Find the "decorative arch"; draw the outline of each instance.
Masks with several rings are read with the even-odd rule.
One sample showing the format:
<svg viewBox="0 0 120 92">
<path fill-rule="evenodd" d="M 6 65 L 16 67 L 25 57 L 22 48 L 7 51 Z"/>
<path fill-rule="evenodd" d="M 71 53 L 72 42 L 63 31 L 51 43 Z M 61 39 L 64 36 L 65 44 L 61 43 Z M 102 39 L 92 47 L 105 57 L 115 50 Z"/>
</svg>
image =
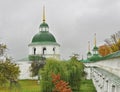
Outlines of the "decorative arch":
<svg viewBox="0 0 120 92">
<path fill-rule="evenodd" d="M 37 48 L 33 47 L 33 54 L 36 55 L 36 49 Z"/>
<path fill-rule="evenodd" d="M 47 51 L 46 47 L 43 47 L 42 51 L 43 53 L 44 56 L 46 49 Z"/>
<path fill-rule="evenodd" d="M 53 46 L 53 52 L 55 55 L 56 50 L 55 46 L 54 48 Z"/>
</svg>

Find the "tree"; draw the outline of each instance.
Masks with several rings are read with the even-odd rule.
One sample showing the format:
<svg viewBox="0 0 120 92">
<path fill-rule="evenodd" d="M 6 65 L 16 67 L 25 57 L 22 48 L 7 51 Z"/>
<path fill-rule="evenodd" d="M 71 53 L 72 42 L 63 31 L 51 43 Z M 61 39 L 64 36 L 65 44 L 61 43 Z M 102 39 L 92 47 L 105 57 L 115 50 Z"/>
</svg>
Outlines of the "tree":
<svg viewBox="0 0 120 92">
<path fill-rule="evenodd" d="M 80 86 L 80 83 L 81 79 L 84 75 L 84 64 L 83 63 L 78 61 L 77 57 L 73 56 L 74 57 L 71 57 L 70 61 L 67 67 L 67 70 L 70 70 L 68 71 L 69 73 L 69 81 L 68 81 L 71 87 L 73 92 L 76 91 L 74 92 L 78 91 L 79 92 L 80 88 L 79 90 Z"/>
<path fill-rule="evenodd" d="M 58 74 L 56 74 L 52 73 L 52 81 L 55 86 L 55 87 L 53 92 L 72 92 L 72 91 L 69 85 L 68 86 L 68 82 L 66 82 L 60 79 L 60 75 Z"/>
<path fill-rule="evenodd" d="M 33 74 L 31 75 L 32 77 L 37 76 L 40 68 L 44 68 L 43 67 L 45 63 L 46 62 L 40 61 L 42 62 L 37 61 L 33 61 L 31 64 L 30 68 L 30 72 Z"/>
<path fill-rule="evenodd" d="M 31 76 L 33 77 L 38 76 L 38 85 L 40 82 L 40 77 L 39 70 L 44 67 L 45 63 L 45 58 L 43 57 L 38 58 L 40 59 L 33 59 L 36 61 L 32 61 L 30 68 Z"/>
<path fill-rule="evenodd" d="M 111 53 L 110 47 L 107 45 L 103 45 L 99 47 L 98 51 L 101 56 L 105 56 Z"/>
<path fill-rule="evenodd" d="M 46 60 L 46 65 L 45 63 L 44 69 L 43 67 L 40 71 L 41 80 L 40 81 L 41 86 L 40 84 L 41 88 L 41 92 L 52 92 L 54 87 L 52 81 L 51 73 L 52 74 L 53 73 L 58 74 L 59 73 L 60 74 L 62 79 L 65 79 L 66 75 L 65 73 L 66 69 L 65 70 L 64 63 L 62 66 L 62 62 L 59 61 L 55 59 L 51 58 L 50 58 Z"/>
<path fill-rule="evenodd" d="M 59 74 L 61 79 L 62 80 L 67 81 L 65 82 L 69 83 L 70 86 L 73 92 L 79 92 L 80 85 L 80 81 L 81 79 L 84 75 L 84 67 L 83 63 L 78 61 L 76 57 L 72 57 L 72 59 L 68 61 L 60 61 L 53 59 L 47 59 L 46 64 L 40 71 L 41 79 L 41 92 L 52 92 L 54 88 L 54 86 L 52 82 L 52 78 L 51 75 L 52 73 L 57 74 Z"/>
<path fill-rule="evenodd" d="M 20 72 L 19 69 L 18 65 L 12 62 L 11 61 L 10 59 L 6 59 L 6 61 L 2 62 L 4 61 L 0 61 L 0 84 L 3 85 L 9 81 L 10 85 L 11 87 L 13 83 L 17 83 L 17 80 Z"/>
<path fill-rule="evenodd" d="M 105 39 L 105 41 L 109 47 L 110 47 L 112 52 L 116 52 L 116 51 L 120 50 L 120 31 L 118 31 L 118 32 L 112 35 L 111 36 L 109 39 Z"/>
</svg>

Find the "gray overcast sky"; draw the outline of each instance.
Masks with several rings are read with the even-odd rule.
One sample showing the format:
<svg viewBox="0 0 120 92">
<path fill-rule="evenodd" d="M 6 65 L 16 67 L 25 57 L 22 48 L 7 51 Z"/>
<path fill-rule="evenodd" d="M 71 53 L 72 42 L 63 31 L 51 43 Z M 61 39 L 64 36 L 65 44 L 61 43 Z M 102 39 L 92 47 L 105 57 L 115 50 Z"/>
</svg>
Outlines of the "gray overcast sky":
<svg viewBox="0 0 120 92">
<path fill-rule="evenodd" d="M 120 0 L 0 0 L 0 41 L 5 42 L 8 46 L 9 50 L 8 51 L 13 58 L 18 59 L 26 57 L 28 54 L 28 45 L 31 41 L 33 36 L 39 31 L 39 26 L 42 21 L 42 9 L 44 4 L 46 8 L 46 21 L 49 25 L 50 29 L 49 31 L 53 34 L 55 35 L 57 41 L 61 46 L 61 53 L 62 59 L 65 58 L 65 59 L 69 57 L 72 53 L 76 53 L 80 54 L 80 57 L 83 53 L 84 57 L 87 50 L 87 44 L 89 40 L 91 43 L 91 48 L 93 45 L 93 37 L 95 32 L 97 35 L 97 42 L 98 44 L 104 42 L 104 39 L 110 37 L 110 35 L 120 30 Z"/>
</svg>

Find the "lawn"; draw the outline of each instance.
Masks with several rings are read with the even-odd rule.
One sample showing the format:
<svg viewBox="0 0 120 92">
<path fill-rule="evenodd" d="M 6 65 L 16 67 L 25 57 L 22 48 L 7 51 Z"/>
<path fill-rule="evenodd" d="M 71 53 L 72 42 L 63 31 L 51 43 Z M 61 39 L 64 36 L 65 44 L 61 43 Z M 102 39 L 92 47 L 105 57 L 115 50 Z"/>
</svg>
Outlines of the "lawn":
<svg viewBox="0 0 120 92">
<path fill-rule="evenodd" d="M 40 85 L 38 85 L 36 80 L 20 80 L 18 85 L 17 83 L 17 86 L 14 85 L 11 89 L 7 84 L 6 87 L 0 87 L 0 92 L 40 92 Z"/>
<path fill-rule="evenodd" d="M 80 92 L 97 92 L 93 84 L 92 80 L 87 80 L 83 79 L 82 81 L 81 79 Z"/>
<path fill-rule="evenodd" d="M 40 92 L 40 85 L 38 85 L 36 80 L 20 80 L 18 85 L 17 86 L 13 86 L 12 90 L 11 88 L 10 90 L 8 83 L 6 86 L 7 87 L 0 87 L 0 92 Z M 82 79 L 84 80 L 81 80 L 80 92 L 96 92 L 95 88 L 92 82 L 92 80 L 88 80 Z"/>
</svg>

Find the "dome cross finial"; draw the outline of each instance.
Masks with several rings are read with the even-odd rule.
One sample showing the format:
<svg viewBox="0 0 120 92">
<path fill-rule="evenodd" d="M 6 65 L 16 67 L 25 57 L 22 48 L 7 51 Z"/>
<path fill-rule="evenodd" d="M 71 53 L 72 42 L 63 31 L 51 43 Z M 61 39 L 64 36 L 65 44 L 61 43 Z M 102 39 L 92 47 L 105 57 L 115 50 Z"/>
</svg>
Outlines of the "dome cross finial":
<svg viewBox="0 0 120 92">
<path fill-rule="evenodd" d="M 43 6 L 43 22 L 45 22 L 45 6 Z"/>
<path fill-rule="evenodd" d="M 90 52 L 90 41 L 88 41 L 88 52 Z"/>
</svg>

